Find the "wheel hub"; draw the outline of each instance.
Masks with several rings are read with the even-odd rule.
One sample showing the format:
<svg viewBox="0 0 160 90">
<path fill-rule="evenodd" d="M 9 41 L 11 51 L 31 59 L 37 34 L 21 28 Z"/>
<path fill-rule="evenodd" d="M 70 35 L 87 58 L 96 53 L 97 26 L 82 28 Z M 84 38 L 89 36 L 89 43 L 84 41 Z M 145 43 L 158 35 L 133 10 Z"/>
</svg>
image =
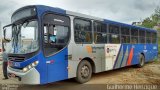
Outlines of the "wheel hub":
<svg viewBox="0 0 160 90">
<path fill-rule="evenodd" d="M 81 69 L 81 76 L 85 78 L 89 76 L 89 71 L 90 73 L 88 66 L 84 65 Z"/>
</svg>

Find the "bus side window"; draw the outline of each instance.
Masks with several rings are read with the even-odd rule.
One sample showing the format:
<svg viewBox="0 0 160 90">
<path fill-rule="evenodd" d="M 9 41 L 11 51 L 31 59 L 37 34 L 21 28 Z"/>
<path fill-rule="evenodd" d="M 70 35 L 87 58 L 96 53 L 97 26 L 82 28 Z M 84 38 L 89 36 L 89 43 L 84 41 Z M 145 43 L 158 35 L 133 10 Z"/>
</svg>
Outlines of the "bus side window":
<svg viewBox="0 0 160 90">
<path fill-rule="evenodd" d="M 139 43 L 140 43 L 144 44 L 145 42 L 145 30 L 141 30 L 143 29 L 139 30 Z"/>
<path fill-rule="evenodd" d="M 130 29 L 126 27 L 121 27 L 121 42 L 124 43 L 130 43 Z"/>
<path fill-rule="evenodd" d="M 95 43 L 99 43 L 102 44 L 107 43 L 107 36 L 106 25 L 102 23 L 98 22 L 94 22 L 94 41 Z"/>
<path fill-rule="evenodd" d="M 120 43 L 120 31 L 119 26 L 115 25 L 109 25 L 109 43 L 117 43 L 115 44 Z"/>
<path fill-rule="evenodd" d="M 151 39 L 152 40 L 151 36 L 152 38 L 151 33 L 152 32 L 146 31 L 146 43 L 152 43 Z"/>
<path fill-rule="evenodd" d="M 157 35 L 154 31 L 152 34 L 152 43 L 155 44 L 157 43 Z"/>
<path fill-rule="evenodd" d="M 74 21 L 74 34 L 75 42 L 78 43 L 91 43 L 92 41 L 92 35 L 91 22 L 88 20 L 80 19 L 76 18 Z"/>
<path fill-rule="evenodd" d="M 138 43 L 138 29 L 136 28 L 131 28 L 131 43 L 134 44 Z"/>
</svg>

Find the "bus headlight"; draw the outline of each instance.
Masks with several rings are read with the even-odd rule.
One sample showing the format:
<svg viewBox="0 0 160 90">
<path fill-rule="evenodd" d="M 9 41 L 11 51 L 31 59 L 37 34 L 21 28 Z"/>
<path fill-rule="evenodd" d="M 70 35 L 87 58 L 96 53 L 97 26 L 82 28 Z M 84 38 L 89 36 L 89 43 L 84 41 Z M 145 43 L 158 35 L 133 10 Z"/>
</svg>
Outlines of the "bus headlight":
<svg viewBox="0 0 160 90">
<path fill-rule="evenodd" d="M 36 61 L 32 63 L 31 66 L 34 67 L 40 62 Z"/>
<path fill-rule="evenodd" d="M 24 67 L 22 71 L 24 72 L 27 72 L 28 70 L 28 68 L 26 67 L 25 68 Z"/>
<path fill-rule="evenodd" d="M 38 65 L 39 61 L 36 61 L 27 66 L 22 69 L 23 72 L 27 72 L 28 71 L 34 67 Z"/>
</svg>

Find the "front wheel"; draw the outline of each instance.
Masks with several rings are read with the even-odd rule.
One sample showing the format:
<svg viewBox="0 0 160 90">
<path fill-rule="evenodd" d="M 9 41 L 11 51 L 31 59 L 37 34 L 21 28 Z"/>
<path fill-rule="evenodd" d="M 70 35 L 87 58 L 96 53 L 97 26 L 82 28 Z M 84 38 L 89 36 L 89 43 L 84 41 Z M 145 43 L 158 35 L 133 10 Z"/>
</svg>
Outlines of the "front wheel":
<svg viewBox="0 0 160 90">
<path fill-rule="evenodd" d="M 86 60 L 82 60 L 84 61 L 81 61 L 79 65 L 78 64 L 77 73 L 76 81 L 80 83 L 84 83 L 90 80 L 92 75 L 92 67 L 90 63 Z"/>
<path fill-rule="evenodd" d="M 144 55 L 140 54 L 139 63 L 137 66 L 140 68 L 144 66 L 145 62 L 145 58 Z"/>
</svg>

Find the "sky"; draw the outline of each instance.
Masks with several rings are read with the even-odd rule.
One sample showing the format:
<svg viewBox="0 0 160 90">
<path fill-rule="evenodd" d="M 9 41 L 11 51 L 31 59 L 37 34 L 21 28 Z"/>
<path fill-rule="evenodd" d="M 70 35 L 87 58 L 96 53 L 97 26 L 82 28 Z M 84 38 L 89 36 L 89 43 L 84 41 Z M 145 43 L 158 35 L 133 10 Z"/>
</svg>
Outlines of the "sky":
<svg viewBox="0 0 160 90">
<path fill-rule="evenodd" d="M 125 23 L 132 24 L 132 22 L 136 22 L 141 20 L 149 16 L 153 13 L 155 8 L 159 5 L 160 5 L 160 0 L 1 0 L 0 7 L 0 21 L 2 25 L 3 26 L 11 23 L 11 16 L 14 11 L 19 8 L 28 5 L 35 5 L 39 4 L 44 5 L 55 7 L 58 7 L 64 9 L 81 13 L 94 16 L 111 20 Z"/>
</svg>

